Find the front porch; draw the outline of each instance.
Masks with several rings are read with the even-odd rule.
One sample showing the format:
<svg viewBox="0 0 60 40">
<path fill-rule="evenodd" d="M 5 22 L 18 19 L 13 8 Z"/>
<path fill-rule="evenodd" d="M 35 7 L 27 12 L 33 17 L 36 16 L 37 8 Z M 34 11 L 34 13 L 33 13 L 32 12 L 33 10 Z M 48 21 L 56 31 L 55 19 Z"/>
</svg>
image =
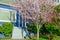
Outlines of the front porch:
<svg viewBox="0 0 60 40">
<path fill-rule="evenodd" d="M 12 35 L 11 39 L 23 39 L 25 34 L 26 34 L 25 31 L 22 31 L 22 20 L 21 16 L 17 10 L 18 9 L 11 7 L 13 6 L 9 6 L 4 4 L 0 4 L 0 10 L 1 8 L 0 12 L 1 16 L 0 14 L 0 25 L 1 25 L 5 22 L 11 22 L 13 25 Z"/>
</svg>

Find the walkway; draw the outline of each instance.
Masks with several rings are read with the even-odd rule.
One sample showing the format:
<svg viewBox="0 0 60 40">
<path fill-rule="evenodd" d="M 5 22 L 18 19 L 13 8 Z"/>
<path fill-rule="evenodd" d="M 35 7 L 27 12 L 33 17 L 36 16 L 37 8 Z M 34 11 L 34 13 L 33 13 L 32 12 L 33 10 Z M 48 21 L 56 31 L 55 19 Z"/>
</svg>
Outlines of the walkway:
<svg viewBox="0 0 60 40">
<path fill-rule="evenodd" d="M 20 30 L 23 30 L 17 27 L 13 27 L 12 38 L 13 39 L 22 39 L 22 31 Z"/>
</svg>

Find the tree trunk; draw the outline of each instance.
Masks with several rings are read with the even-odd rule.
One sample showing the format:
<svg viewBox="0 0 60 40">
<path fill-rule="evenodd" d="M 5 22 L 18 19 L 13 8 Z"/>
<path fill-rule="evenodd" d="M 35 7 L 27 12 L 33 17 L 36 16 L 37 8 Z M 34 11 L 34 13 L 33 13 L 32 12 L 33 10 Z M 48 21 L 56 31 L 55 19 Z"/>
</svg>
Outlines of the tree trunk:
<svg viewBox="0 0 60 40">
<path fill-rule="evenodd" d="M 39 27 L 37 23 L 37 40 L 39 40 Z"/>
</svg>

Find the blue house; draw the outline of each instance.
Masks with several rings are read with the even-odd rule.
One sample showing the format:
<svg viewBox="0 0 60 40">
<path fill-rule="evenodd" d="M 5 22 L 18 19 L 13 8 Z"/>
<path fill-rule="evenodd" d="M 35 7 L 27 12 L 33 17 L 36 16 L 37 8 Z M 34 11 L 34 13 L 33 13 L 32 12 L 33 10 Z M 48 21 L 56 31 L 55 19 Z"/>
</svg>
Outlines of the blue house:
<svg viewBox="0 0 60 40">
<path fill-rule="evenodd" d="M 5 5 L 5 4 L 0 4 L 0 25 L 3 24 L 4 22 L 12 22 L 14 26 L 14 27 L 17 27 L 21 29 L 21 32 L 20 32 L 22 36 L 24 35 L 22 33 L 23 33 L 22 29 L 23 29 L 23 26 L 22 26 L 23 24 L 22 22 L 24 21 L 22 20 L 22 16 L 20 15 L 19 11 L 15 8 L 11 6 L 8 5 Z M 22 33 L 21 33 L 22 32 Z"/>
<path fill-rule="evenodd" d="M 18 16 L 19 18 L 19 13 L 16 9 L 11 6 L 6 5 L 2 4 L 0 4 L 0 24 L 2 24 L 4 22 L 11 22 L 16 26 L 18 26 L 18 18 L 19 20 Z"/>
</svg>

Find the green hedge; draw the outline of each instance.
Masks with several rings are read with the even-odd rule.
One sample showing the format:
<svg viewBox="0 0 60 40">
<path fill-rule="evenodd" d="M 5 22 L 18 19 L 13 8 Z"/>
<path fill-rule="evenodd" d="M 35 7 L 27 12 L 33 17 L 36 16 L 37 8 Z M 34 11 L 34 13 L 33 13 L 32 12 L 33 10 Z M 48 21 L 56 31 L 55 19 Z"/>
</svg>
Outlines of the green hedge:
<svg viewBox="0 0 60 40">
<path fill-rule="evenodd" d="M 2 33 L 6 36 L 9 36 L 11 34 L 13 26 L 12 23 L 6 22 L 4 22 L 0 27 L 0 33 Z"/>
</svg>

